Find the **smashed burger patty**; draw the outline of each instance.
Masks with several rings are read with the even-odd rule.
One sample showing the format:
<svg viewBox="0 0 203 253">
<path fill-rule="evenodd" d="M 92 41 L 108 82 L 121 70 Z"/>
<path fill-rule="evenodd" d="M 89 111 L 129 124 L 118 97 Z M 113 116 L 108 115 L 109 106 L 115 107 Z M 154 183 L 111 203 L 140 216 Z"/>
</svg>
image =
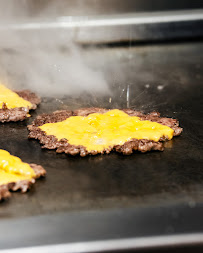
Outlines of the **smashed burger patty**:
<svg viewBox="0 0 203 253">
<path fill-rule="evenodd" d="M 21 121 L 29 117 L 30 117 L 29 112 L 29 110 L 34 109 L 36 109 L 38 104 L 41 102 L 40 98 L 35 94 L 29 91 L 30 90 L 17 91 L 13 91 L 0 84 L 0 122 L 19 121 Z"/>
<path fill-rule="evenodd" d="M 6 198 L 10 197 L 11 194 L 10 191 L 14 191 L 21 190 L 21 192 L 26 192 L 31 186 L 31 185 L 35 183 L 35 179 L 45 176 L 46 172 L 43 167 L 35 164 L 30 164 L 22 162 L 21 159 L 15 156 L 10 155 L 10 153 L 4 150 L 0 150 L 0 201 Z"/>
<path fill-rule="evenodd" d="M 170 118 L 161 118 L 159 112 L 153 112 L 147 115 L 143 114 L 140 112 L 128 109 L 124 110 L 109 110 L 101 108 L 85 108 L 71 112 L 66 110 L 61 111 L 57 111 L 51 114 L 43 114 L 37 117 L 32 124 L 28 128 L 30 132 L 28 137 L 30 138 L 39 139 L 41 144 L 43 144 L 43 148 L 54 149 L 59 153 L 65 152 L 66 154 L 75 155 L 79 154 L 83 157 L 89 154 L 94 155 L 99 154 L 109 153 L 113 150 L 127 155 L 131 154 L 136 150 L 143 152 L 154 150 L 158 150 L 162 151 L 164 149 L 163 142 L 181 134 L 182 131 L 177 120 Z"/>
</svg>

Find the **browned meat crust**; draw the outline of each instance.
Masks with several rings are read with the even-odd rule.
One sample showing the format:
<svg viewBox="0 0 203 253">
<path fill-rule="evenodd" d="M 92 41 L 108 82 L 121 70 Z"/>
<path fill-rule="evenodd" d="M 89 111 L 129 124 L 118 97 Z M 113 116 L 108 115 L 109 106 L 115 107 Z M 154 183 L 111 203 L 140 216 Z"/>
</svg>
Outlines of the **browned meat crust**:
<svg viewBox="0 0 203 253">
<path fill-rule="evenodd" d="M 34 121 L 33 123 L 35 127 L 40 126 L 47 123 L 54 123 L 62 121 L 70 117 L 71 116 L 73 116 L 73 112 L 71 111 L 66 110 L 62 110 L 60 111 L 56 111 L 51 114 L 44 114 L 37 116 L 37 117 Z"/>
<path fill-rule="evenodd" d="M 4 199 L 6 199 L 10 197 L 11 195 L 11 194 L 8 188 L 8 185 L 0 185 L 0 201 Z"/>
<path fill-rule="evenodd" d="M 105 153 L 109 153 L 113 150 L 122 154 L 127 155 L 131 154 L 136 151 L 146 152 L 152 150 L 158 150 L 163 151 L 164 149 L 163 143 L 166 139 L 162 139 L 158 142 L 153 141 L 144 139 L 141 140 L 133 139 L 127 142 L 122 145 L 116 145 L 103 150 L 102 152 L 98 152 L 94 150 L 89 152 L 84 146 L 77 146 L 69 144 L 67 140 L 65 139 L 58 140 L 55 136 L 48 135 L 39 128 L 38 127 L 46 123 L 54 123 L 62 121 L 71 116 L 87 116 L 92 113 L 104 113 L 108 111 L 107 109 L 99 108 L 84 108 L 74 111 L 57 111 L 51 114 L 43 114 L 37 117 L 32 124 L 28 126 L 29 132 L 28 138 L 38 139 L 42 145 L 42 148 L 52 149 L 56 149 L 56 152 L 59 153 L 65 152 L 67 154 L 74 155 L 78 154 L 83 157 L 89 154 L 94 155 L 99 153 L 103 154 Z M 161 118 L 159 112 L 153 112 L 146 115 L 140 112 L 133 110 L 127 109 L 122 110 L 129 115 L 133 116 L 137 116 L 144 120 L 148 120 L 156 122 L 171 127 L 174 131 L 174 136 L 180 135 L 183 129 L 179 127 L 179 123 L 176 119 L 168 118 Z"/>
<path fill-rule="evenodd" d="M 28 101 L 31 103 L 32 103 L 33 107 L 32 105 L 32 109 L 36 109 L 38 104 L 42 103 L 41 102 L 41 99 L 34 93 L 28 90 L 24 90 L 20 91 L 15 91 L 15 94 L 16 92 L 19 96 Z"/>
<path fill-rule="evenodd" d="M 73 115 L 78 116 L 88 116 L 89 114 L 96 113 L 105 113 L 110 110 L 103 108 L 91 107 L 89 108 L 83 108 L 73 111 Z"/>
<path fill-rule="evenodd" d="M 34 164 L 30 164 L 31 168 L 35 171 L 36 177 L 31 180 L 26 180 L 15 182 L 7 183 L 9 184 L 0 185 L 0 201 L 4 199 L 9 198 L 11 195 L 10 191 L 15 191 L 19 190 L 23 193 L 27 192 L 35 182 L 35 179 L 42 177 L 43 177 L 46 175 L 46 171 L 42 166 Z"/>
<path fill-rule="evenodd" d="M 0 110 L 0 122 L 5 123 L 3 122 L 8 122 L 12 121 L 14 122 L 18 121 L 22 121 L 26 119 L 29 111 L 28 108 L 21 107 L 17 108 L 9 109 L 7 108 L 6 104 L 3 104 L 3 108 L 1 109 Z M 26 100 L 32 103 L 32 108 L 30 109 L 36 109 L 38 104 L 40 104 L 41 100 L 36 94 L 31 92 L 28 90 L 25 90 L 21 91 L 15 91 L 17 94 Z"/>
</svg>

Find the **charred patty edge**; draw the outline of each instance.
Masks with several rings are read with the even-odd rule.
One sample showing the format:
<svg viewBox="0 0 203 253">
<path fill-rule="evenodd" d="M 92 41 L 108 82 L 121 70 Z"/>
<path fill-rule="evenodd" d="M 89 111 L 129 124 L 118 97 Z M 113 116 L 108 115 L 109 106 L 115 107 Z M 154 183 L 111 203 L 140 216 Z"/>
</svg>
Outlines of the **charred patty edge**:
<svg viewBox="0 0 203 253">
<path fill-rule="evenodd" d="M 1 108 L 0 111 L 0 122 L 2 123 L 7 122 L 11 122 L 22 121 L 28 118 L 29 109 L 25 107 L 20 107 L 9 109 L 7 107 L 5 103 L 4 102 L 2 110 Z M 34 110 L 36 109 L 38 104 L 40 104 L 41 100 L 36 94 L 28 90 L 23 90 L 21 91 L 13 91 L 16 93 L 21 97 L 26 100 L 32 103 L 32 108 L 29 110 Z"/>
<path fill-rule="evenodd" d="M 23 180 L 15 182 L 11 182 L 7 184 L 0 185 L 0 201 L 1 201 L 10 197 L 11 196 L 11 192 L 9 191 L 16 191 L 20 190 L 23 193 L 27 192 L 32 186 L 35 182 L 35 179 L 37 179 L 46 175 L 46 171 L 42 166 L 35 164 L 29 164 L 31 168 L 35 171 L 35 178 L 33 178 L 30 180 Z"/>
<path fill-rule="evenodd" d="M 87 116 L 92 113 L 104 113 L 110 110 L 109 109 L 99 108 L 83 108 L 78 110 L 73 111 L 65 110 L 60 111 L 56 111 L 50 114 L 44 114 L 40 115 L 33 121 L 32 125 L 28 126 L 29 133 L 28 138 L 33 139 L 38 139 L 42 145 L 42 148 L 52 149 L 56 149 L 56 153 L 64 153 L 72 155 L 76 155 L 78 154 L 83 157 L 89 155 L 104 154 L 108 154 L 112 151 L 116 151 L 125 155 L 129 155 L 136 151 L 146 152 L 152 150 L 156 150 L 163 151 L 164 147 L 163 142 L 167 140 L 167 138 L 162 138 L 157 142 L 145 139 L 133 139 L 124 143 L 123 145 L 115 145 L 111 147 L 103 149 L 102 151 L 87 151 L 86 147 L 79 145 L 78 146 L 69 144 L 67 140 L 65 139 L 58 140 L 54 135 L 48 135 L 38 127 L 48 123 L 54 123 L 62 121 L 72 116 Z M 161 115 L 157 112 L 153 112 L 148 114 L 144 114 L 140 112 L 134 110 L 128 109 L 123 109 L 124 112 L 131 116 L 135 116 L 140 117 L 141 120 L 148 120 L 162 124 L 171 127 L 174 131 L 174 136 L 180 135 L 182 131 L 182 127 L 179 127 L 179 123 L 176 119 L 159 117 Z"/>
</svg>

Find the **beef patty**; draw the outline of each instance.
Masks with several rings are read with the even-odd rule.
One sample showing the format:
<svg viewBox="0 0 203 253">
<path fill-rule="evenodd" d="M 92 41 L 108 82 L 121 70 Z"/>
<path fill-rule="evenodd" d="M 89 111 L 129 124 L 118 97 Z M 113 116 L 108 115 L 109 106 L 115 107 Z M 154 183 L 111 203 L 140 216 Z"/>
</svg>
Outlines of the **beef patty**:
<svg viewBox="0 0 203 253">
<path fill-rule="evenodd" d="M 26 120 L 25 119 L 28 117 L 29 110 L 28 108 L 22 107 L 18 107 L 10 109 L 9 110 L 4 102 L 1 110 L 0 108 L 0 122 L 5 123 L 3 122 L 8 122 L 13 121 L 13 122 Z M 36 109 L 38 104 L 40 104 L 41 100 L 35 93 L 31 92 L 28 90 L 25 90 L 21 91 L 13 91 L 16 93 L 21 97 L 26 100 L 30 102 L 32 105 L 32 107 L 30 109 Z"/>
<path fill-rule="evenodd" d="M 23 180 L 15 182 L 11 182 L 7 184 L 0 185 L 0 201 L 7 198 L 11 196 L 10 190 L 11 191 L 15 191 L 19 190 L 23 193 L 28 191 L 33 184 L 35 183 L 35 179 L 42 177 L 43 177 L 46 175 L 46 171 L 45 170 L 42 166 L 34 164 L 29 164 L 32 169 L 34 170 L 35 174 L 35 178 L 34 178 L 30 180 Z"/>
<path fill-rule="evenodd" d="M 72 116 L 87 116 L 93 113 L 105 113 L 109 111 L 108 109 L 100 108 L 83 108 L 78 110 L 72 111 L 65 110 L 53 112 L 52 114 L 43 114 L 39 116 L 33 121 L 32 125 L 28 125 L 29 133 L 28 138 L 38 139 L 42 145 L 42 148 L 52 149 L 56 149 L 56 152 L 59 153 L 65 152 L 67 154 L 74 155 L 78 154 L 83 157 L 89 154 L 94 155 L 99 154 L 110 153 L 112 150 L 123 154 L 128 155 L 133 153 L 133 151 L 139 151 L 144 152 L 152 150 L 158 150 L 163 151 L 164 147 L 163 142 L 166 141 L 166 138 L 162 138 L 157 142 L 151 140 L 143 139 L 132 139 L 126 142 L 122 145 L 115 145 L 111 147 L 106 148 L 99 152 L 95 150 L 89 151 L 84 146 L 80 145 L 72 145 L 65 139 L 58 140 L 54 135 L 48 135 L 43 131 L 39 127 L 47 123 L 54 123 L 63 121 Z M 174 131 L 173 135 L 176 136 L 180 135 L 183 129 L 179 127 L 179 123 L 176 119 L 160 117 L 160 114 L 157 112 L 153 112 L 148 114 L 144 114 L 140 112 L 133 110 L 129 109 L 125 109 L 121 111 L 123 111 L 130 116 L 136 116 L 143 120 L 147 120 L 161 124 L 169 127 L 173 129 Z"/>
</svg>

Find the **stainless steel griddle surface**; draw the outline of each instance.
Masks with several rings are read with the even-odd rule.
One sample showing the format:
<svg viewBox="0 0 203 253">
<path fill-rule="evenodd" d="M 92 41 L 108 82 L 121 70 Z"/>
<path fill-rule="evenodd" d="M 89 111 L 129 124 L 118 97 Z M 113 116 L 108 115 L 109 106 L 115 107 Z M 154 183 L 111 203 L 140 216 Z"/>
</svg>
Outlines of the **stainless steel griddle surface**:
<svg viewBox="0 0 203 253">
<path fill-rule="evenodd" d="M 203 92 L 202 85 L 203 81 L 202 70 L 203 57 L 201 53 L 203 49 L 203 42 L 193 43 L 170 44 L 153 46 L 123 47 L 84 49 L 83 56 L 91 65 L 90 53 L 97 59 L 97 67 L 102 68 L 111 86 L 112 94 L 107 96 L 97 96 L 88 94 L 68 96 L 59 99 L 53 98 L 43 98 L 39 109 L 32 113 L 32 118 L 25 122 L 0 124 L 0 147 L 20 157 L 25 161 L 40 164 L 46 168 L 47 172 L 46 179 L 39 180 L 30 192 L 26 194 L 14 193 L 11 199 L 0 204 L 0 219 L 15 218 L 45 214 L 56 214 L 63 211 L 67 212 L 73 210 L 91 210 L 107 208 L 130 207 L 150 207 L 160 205 L 181 203 L 185 202 L 191 206 L 203 201 L 203 176 L 201 147 L 202 149 L 202 99 Z M 151 152 L 144 154 L 138 153 L 128 156 L 117 154 L 90 156 L 84 158 L 68 156 L 64 154 L 56 154 L 55 151 L 42 150 L 38 141 L 26 139 L 28 134 L 26 127 L 38 114 L 51 112 L 58 109 L 75 109 L 86 106 L 97 106 L 111 108 L 124 108 L 129 107 L 146 112 L 157 110 L 164 116 L 178 118 L 184 130 L 182 135 L 167 143 L 165 152 Z M 12 56 L 12 52 L 1 49 L 0 53 Z M 129 93 L 129 99 L 126 99 L 127 89 Z"/>
</svg>

